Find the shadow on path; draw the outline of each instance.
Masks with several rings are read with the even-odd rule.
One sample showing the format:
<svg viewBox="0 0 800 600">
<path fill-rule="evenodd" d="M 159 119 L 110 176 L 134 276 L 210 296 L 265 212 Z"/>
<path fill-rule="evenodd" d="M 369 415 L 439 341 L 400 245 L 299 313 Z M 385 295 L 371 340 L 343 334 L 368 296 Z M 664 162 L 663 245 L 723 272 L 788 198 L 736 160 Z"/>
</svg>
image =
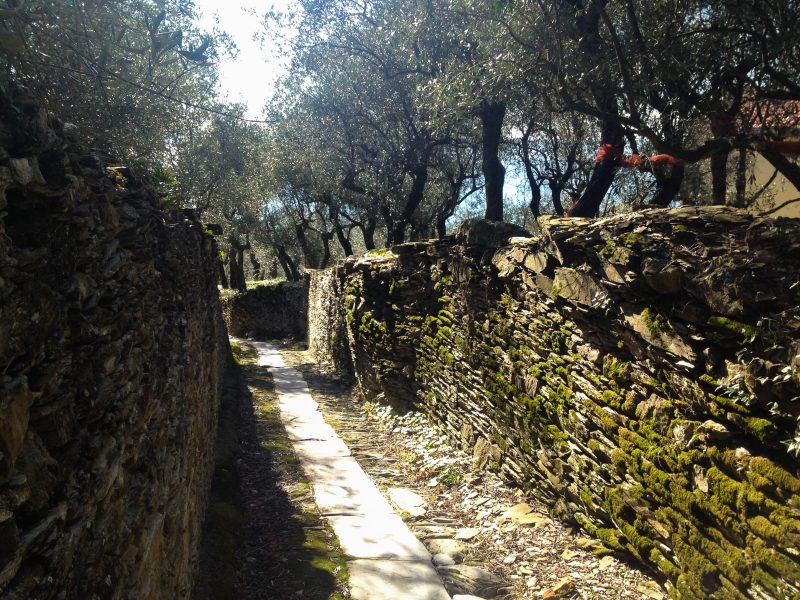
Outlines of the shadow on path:
<svg viewBox="0 0 800 600">
<path fill-rule="evenodd" d="M 347 597 L 345 559 L 332 532 L 318 516 L 308 482 L 281 423 L 271 377 L 266 368 L 257 366 L 256 354 L 249 346 L 233 344 L 234 354 L 240 362 L 229 367 L 219 425 L 215 473 L 206 517 L 198 583 L 193 596 L 195 600 L 280 600 L 294 598 L 318 600 L 339 600 Z"/>
</svg>

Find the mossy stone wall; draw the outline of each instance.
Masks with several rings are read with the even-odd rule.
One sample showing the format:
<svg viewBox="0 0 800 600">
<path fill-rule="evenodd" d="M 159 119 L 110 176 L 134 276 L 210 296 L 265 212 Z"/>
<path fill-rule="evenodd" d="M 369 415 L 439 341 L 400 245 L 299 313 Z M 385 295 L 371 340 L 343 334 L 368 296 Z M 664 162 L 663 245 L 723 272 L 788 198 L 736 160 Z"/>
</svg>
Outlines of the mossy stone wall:
<svg viewBox="0 0 800 600">
<path fill-rule="evenodd" d="M 797 438 L 800 409 L 800 222 L 756 218 L 728 208 L 650 210 L 596 222 L 549 219 L 537 238 L 514 237 L 518 231 L 498 232 L 497 224 L 473 223 L 452 239 L 395 246 L 392 255 L 349 259 L 330 270 L 327 305 L 346 316 L 348 348 L 314 346 L 322 359 L 330 352 L 352 355 L 352 368 L 362 394 L 402 408 L 424 410 L 453 438 L 481 455 L 476 457 L 549 504 L 555 514 L 602 540 L 608 549 L 632 555 L 665 579 L 675 598 L 800 597 L 800 470 L 790 442 Z"/>
</svg>

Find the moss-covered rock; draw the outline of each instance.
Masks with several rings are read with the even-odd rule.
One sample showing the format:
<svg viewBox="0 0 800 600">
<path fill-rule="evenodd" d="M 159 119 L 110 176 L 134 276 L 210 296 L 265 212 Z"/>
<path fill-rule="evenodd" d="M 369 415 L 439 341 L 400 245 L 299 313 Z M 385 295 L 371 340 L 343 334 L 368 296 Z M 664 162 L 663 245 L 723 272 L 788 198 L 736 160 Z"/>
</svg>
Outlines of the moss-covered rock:
<svg viewBox="0 0 800 600">
<path fill-rule="evenodd" d="M 554 512 L 602 540 L 608 549 L 632 555 L 668 580 L 675 598 L 746 598 L 755 590 L 778 597 L 799 596 L 800 480 L 797 461 L 784 443 L 796 436 L 796 406 L 790 399 L 800 393 L 790 373 L 799 334 L 791 323 L 800 317 L 800 223 L 756 219 L 728 208 L 648 211 L 580 225 L 561 219 L 544 220 L 540 239 L 513 240 L 506 246 L 449 240 L 416 245 L 376 270 L 355 259 L 334 269 L 348 314 L 349 347 L 361 393 L 429 412 L 441 429 L 455 440 L 484 440 L 495 452 L 488 464 L 553 506 Z M 679 277 L 670 271 L 668 281 L 656 278 L 679 264 Z M 753 260 L 764 266 L 753 272 Z"/>
</svg>

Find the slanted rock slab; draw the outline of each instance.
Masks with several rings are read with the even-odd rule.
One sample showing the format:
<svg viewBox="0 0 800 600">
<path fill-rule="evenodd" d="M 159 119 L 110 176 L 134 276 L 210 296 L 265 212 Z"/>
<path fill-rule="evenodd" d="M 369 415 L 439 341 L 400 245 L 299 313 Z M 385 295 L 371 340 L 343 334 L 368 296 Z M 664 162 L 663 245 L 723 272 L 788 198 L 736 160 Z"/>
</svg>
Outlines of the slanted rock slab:
<svg viewBox="0 0 800 600">
<path fill-rule="evenodd" d="M 488 571 L 479 567 L 468 565 L 455 565 L 437 568 L 442 577 L 446 589 L 452 594 L 478 595 L 487 598 L 494 598 L 506 584 L 496 576 Z"/>
<path fill-rule="evenodd" d="M 465 547 L 461 541 L 447 538 L 434 538 L 426 540 L 426 544 L 432 554 L 445 554 L 450 556 L 456 561 L 462 560 Z"/>
<path fill-rule="evenodd" d="M 567 597 L 576 591 L 576 586 L 575 582 L 571 577 L 567 576 L 558 581 L 554 586 L 545 590 L 542 594 L 543 600 L 556 600 Z"/>
<path fill-rule="evenodd" d="M 450 566 L 455 564 L 455 560 L 447 554 L 442 553 L 434 554 L 432 558 L 435 565 L 438 566 Z"/>
<path fill-rule="evenodd" d="M 426 511 L 425 505 L 425 501 L 421 496 L 409 489 L 405 488 L 389 488 L 387 492 L 392 503 L 402 511 L 414 517 L 419 517 L 425 515 Z"/>
</svg>

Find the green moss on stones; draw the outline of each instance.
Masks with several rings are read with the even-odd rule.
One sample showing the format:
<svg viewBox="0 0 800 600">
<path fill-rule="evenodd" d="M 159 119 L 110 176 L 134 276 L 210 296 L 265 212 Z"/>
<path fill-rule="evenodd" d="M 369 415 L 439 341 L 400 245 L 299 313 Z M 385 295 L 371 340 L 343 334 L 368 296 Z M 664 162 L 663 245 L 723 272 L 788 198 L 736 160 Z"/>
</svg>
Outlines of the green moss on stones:
<svg viewBox="0 0 800 600">
<path fill-rule="evenodd" d="M 747 414 L 749 412 L 746 406 L 735 400 L 716 394 L 710 393 L 706 395 L 715 404 L 710 404 L 708 408 L 713 415 L 719 417 L 724 417 L 727 411 L 731 411 L 743 414 Z"/>
<path fill-rule="evenodd" d="M 543 432 L 543 436 L 546 440 L 554 445 L 566 445 L 569 437 L 560 429 L 555 425 L 551 424 L 545 426 Z"/>
<path fill-rule="evenodd" d="M 446 276 L 440 276 L 436 282 L 435 280 L 434 287 L 434 291 L 439 292 L 445 287 L 451 285 L 452 281 L 450 277 Z"/>
<path fill-rule="evenodd" d="M 754 417 L 752 417 L 746 420 L 746 428 L 762 442 L 774 441 L 778 430 L 774 423 L 766 419 Z"/>
<path fill-rule="evenodd" d="M 709 318 L 708 323 L 713 326 L 729 330 L 748 338 L 757 337 L 759 333 L 759 329 L 754 326 L 746 324 L 728 317 L 716 315 Z"/>
<path fill-rule="evenodd" d="M 488 418 L 501 434 L 490 435 L 491 442 L 503 452 L 503 468 L 531 487 L 557 489 L 578 506 L 573 517 L 588 532 L 600 538 L 608 549 L 631 551 L 672 580 L 685 597 L 713 597 L 757 583 L 772 591 L 779 582 L 760 576 L 755 565 L 773 575 L 783 568 L 781 554 L 768 549 L 793 542 L 800 528 L 786 500 L 800 495 L 800 480 L 768 459 L 735 452 L 740 445 L 755 453 L 760 447 L 754 439 L 775 443 L 775 423 L 722 395 L 719 381 L 707 373 L 696 378 L 709 402 L 690 397 L 675 378 L 658 379 L 670 366 L 657 362 L 626 362 L 625 342 L 607 339 L 602 370 L 575 351 L 585 322 L 578 326 L 547 300 L 547 314 L 528 298 L 521 302 L 525 289 L 510 287 L 497 299 L 472 304 L 467 283 L 456 293 L 446 277 L 437 277 L 444 261 L 432 265 L 435 294 L 420 300 L 420 310 L 406 298 L 393 299 L 397 307 L 387 312 L 375 299 L 358 312 L 357 325 L 365 329 L 360 340 L 385 386 L 393 386 L 400 361 L 392 351 L 413 346 L 423 401 L 438 418 L 457 410 L 480 410 L 476 420 Z M 636 265 L 637 250 L 630 247 L 646 243 L 645 235 L 629 233 L 606 245 L 608 252 Z M 406 271 L 396 266 L 363 285 L 377 293 L 395 295 Z M 742 429 L 723 441 L 695 432 L 713 414 Z M 656 339 L 673 330 L 666 316 L 651 306 L 640 313 L 647 332 Z M 468 389 L 480 408 L 455 398 L 450 385 Z M 754 332 L 731 320 L 713 323 L 745 336 Z M 537 470 L 537 459 L 561 480 L 547 484 L 547 473 Z M 351 312 L 360 301 L 345 297 L 345 308 Z M 637 415 L 634 408 L 648 397 L 652 400 Z M 584 339 L 594 345 L 595 333 L 589 328 Z M 758 556 L 751 550 L 758 541 L 765 542 Z M 606 480 L 609 491 L 589 483 Z M 394 332 L 388 314 L 397 315 Z"/>
<path fill-rule="evenodd" d="M 672 329 L 667 320 L 664 316 L 656 311 L 646 307 L 642 312 L 641 315 L 648 332 L 653 339 L 660 339 L 664 334 L 669 333 Z"/>
<path fill-rule="evenodd" d="M 640 233 L 629 232 L 621 237 L 621 241 L 625 246 L 632 247 L 638 244 L 642 244 L 647 240 L 646 236 Z"/>
<path fill-rule="evenodd" d="M 755 534 L 764 539 L 782 545 L 786 542 L 785 536 L 780 529 L 763 516 L 758 515 L 748 520 L 748 524 L 750 528 Z"/>
<path fill-rule="evenodd" d="M 509 446 L 508 440 L 497 432 L 492 432 L 490 436 L 490 440 L 503 452 L 507 450 Z"/>
<path fill-rule="evenodd" d="M 719 385 L 716 379 L 707 374 L 701 374 L 698 378 L 699 381 L 708 385 L 718 386 Z"/>
<path fill-rule="evenodd" d="M 703 554 L 691 545 L 678 538 L 673 543 L 674 550 L 680 564 L 683 577 L 689 573 L 699 586 L 693 588 L 692 597 L 695 593 L 700 592 L 703 598 L 707 595 L 701 592 L 703 580 L 711 581 L 715 580 L 719 572 L 716 566 Z"/>
<path fill-rule="evenodd" d="M 617 530 L 608 528 L 596 528 L 592 534 L 610 548 L 617 550 L 625 550 L 625 547 L 621 540 L 621 535 Z"/>
<path fill-rule="evenodd" d="M 658 570 L 664 573 L 669 577 L 674 579 L 678 577 L 680 571 L 676 565 L 665 557 L 661 551 L 657 548 L 651 548 L 648 558 L 651 562 L 657 566 Z"/>
<path fill-rule="evenodd" d="M 610 379 L 615 380 L 620 377 L 626 363 L 623 361 L 613 356 L 606 356 L 603 365 L 604 374 Z"/>
<path fill-rule="evenodd" d="M 584 487 L 580 490 L 579 495 L 581 499 L 586 505 L 591 510 L 595 510 L 595 499 L 594 495 L 590 489 Z"/>
<path fill-rule="evenodd" d="M 603 390 L 601 397 L 604 404 L 609 406 L 618 410 L 622 407 L 624 401 L 623 397 L 619 394 L 611 390 Z"/>
<path fill-rule="evenodd" d="M 776 487 L 793 495 L 800 495 L 800 479 L 794 476 L 786 470 L 776 464 L 768 458 L 756 456 L 749 459 L 749 470 L 760 475 L 771 482 Z"/>
</svg>

